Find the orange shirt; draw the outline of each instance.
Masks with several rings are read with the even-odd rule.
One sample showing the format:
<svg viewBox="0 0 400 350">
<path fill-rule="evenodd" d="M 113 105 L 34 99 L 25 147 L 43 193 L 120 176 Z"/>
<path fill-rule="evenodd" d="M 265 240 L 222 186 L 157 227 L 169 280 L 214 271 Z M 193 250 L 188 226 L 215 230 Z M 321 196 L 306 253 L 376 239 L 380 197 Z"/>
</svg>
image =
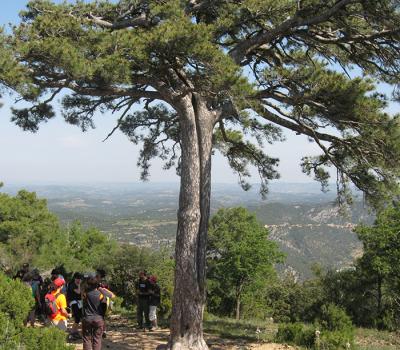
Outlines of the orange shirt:
<svg viewBox="0 0 400 350">
<path fill-rule="evenodd" d="M 59 311 L 57 314 L 53 319 L 54 321 L 67 320 L 67 319 L 68 318 L 61 314 L 61 311 L 60 313 L 61 308 L 66 309 L 67 307 L 67 303 L 66 298 L 64 294 L 60 293 L 56 299 L 56 304 Z M 51 293 L 56 297 L 57 291 L 52 291 Z"/>
</svg>

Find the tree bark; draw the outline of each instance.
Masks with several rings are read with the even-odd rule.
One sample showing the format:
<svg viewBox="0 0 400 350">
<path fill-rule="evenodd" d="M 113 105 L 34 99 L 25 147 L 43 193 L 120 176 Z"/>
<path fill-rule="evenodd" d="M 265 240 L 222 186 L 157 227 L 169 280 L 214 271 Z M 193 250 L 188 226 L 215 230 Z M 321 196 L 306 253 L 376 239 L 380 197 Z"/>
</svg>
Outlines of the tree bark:
<svg viewBox="0 0 400 350">
<path fill-rule="evenodd" d="M 210 208 L 212 134 L 215 121 L 212 112 L 207 109 L 206 105 L 198 95 L 192 94 L 181 99 L 176 107 L 180 117 L 181 135 L 181 179 L 175 257 L 176 261 L 175 280 L 169 349 L 174 350 L 183 350 L 190 349 L 203 350 L 208 349 L 203 337 L 203 314 L 205 302 L 205 292 L 206 250 L 207 232 Z"/>
<path fill-rule="evenodd" d="M 240 304 L 241 306 L 240 296 L 238 296 L 236 302 L 236 320 L 240 320 Z"/>
<path fill-rule="evenodd" d="M 240 320 L 240 313 L 241 301 L 241 297 L 243 286 L 243 282 L 241 282 L 239 286 L 236 289 L 236 320 Z"/>
</svg>

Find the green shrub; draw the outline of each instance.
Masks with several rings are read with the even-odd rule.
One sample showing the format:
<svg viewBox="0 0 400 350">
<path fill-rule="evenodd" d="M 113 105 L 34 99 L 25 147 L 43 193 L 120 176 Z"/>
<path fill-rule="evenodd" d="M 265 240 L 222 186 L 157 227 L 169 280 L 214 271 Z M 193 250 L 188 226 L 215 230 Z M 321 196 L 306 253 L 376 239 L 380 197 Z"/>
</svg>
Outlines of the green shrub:
<svg viewBox="0 0 400 350">
<path fill-rule="evenodd" d="M 22 335 L 22 342 L 26 347 L 26 349 L 45 350 L 51 349 L 52 350 L 62 350 L 73 349 L 73 346 L 66 346 L 66 333 L 56 328 L 25 328 Z"/>
<path fill-rule="evenodd" d="M 24 324 L 29 312 L 33 308 L 34 303 L 31 291 L 26 285 L 21 282 L 10 279 L 0 272 L 0 350 L 12 350 L 16 349 L 35 350 L 45 350 L 49 349 L 56 350 L 67 350 L 72 348 L 66 345 L 66 334 L 54 328 L 25 328 Z"/>
<path fill-rule="evenodd" d="M 334 332 L 326 331 L 322 331 L 321 333 L 320 342 L 320 346 L 318 350 L 331 350 L 346 349 L 346 344 L 348 343 L 353 346 L 353 338 L 349 339 L 348 334 L 342 331 L 332 331 Z"/>
<path fill-rule="evenodd" d="M 278 331 L 276 336 L 277 342 L 283 342 L 292 343 L 297 345 L 309 347 L 313 347 L 315 342 L 315 329 L 313 326 L 305 325 L 301 323 L 288 323 L 279 325 Z"/>
<path fill-rule="evenodd" d="M 7 277 L 2 273 L 0 273 L 0 312 L 4 314 L 6 317 L 11 319 L 13 324 L 17 328 L 21 328 L 29 312 L 32 308 L 34 304 L 31 290 L 22 283 L 18 281 L 13 280 Z"/>
<path fill-rule="evenodd" d="M 353 327 L 352 322 L 350 318 L 343 309 L 333 304 L 330 304 L 321 306 L 321 313 L 318 322 L 323 329 L 330 331 L 346 331 L 353 332 Z"/>
<path fill-rule="evenodd" d="M 340 308 L 334 305 L 326 305 L 321 308 L 319 317 L 314 326 L 305 325 L 301 323 L 280 324 L 276 338 L 278 342 L 286 342 L 309 348 L 321 350 L 327 350 L 346 349 L 346 345 L 348 342 L 351 346 L 354 341 L 354 329 L 351 321 L 348 315 Z M 320 333 L 319 339 L 315 336 L 318 329 Z"/>
</svg>

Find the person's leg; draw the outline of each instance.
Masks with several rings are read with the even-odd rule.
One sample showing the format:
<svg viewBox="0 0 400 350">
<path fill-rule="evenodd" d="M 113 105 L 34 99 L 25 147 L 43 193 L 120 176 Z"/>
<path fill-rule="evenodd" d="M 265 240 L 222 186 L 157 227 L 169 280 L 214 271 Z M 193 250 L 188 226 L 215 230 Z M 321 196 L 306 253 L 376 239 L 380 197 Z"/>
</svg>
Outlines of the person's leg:
<svg viewBox="0 0 400 350">
<path fill-rule="evenodd" d="M 151 327 L 154 329 L 157 328 L 157 318 L 156 311 L 157 307 L 153 305 L 150 305 L 149 308 L 149 319 L 151 323 Z"/>
<path fill-rule="evenodd" d="M 81 320 L 81 308 L 80 310 L 77 304 L 73 304 L 71 308 L 72 309 L 72 313 L 74 320 L 74 322 L 72 326 L 71 333 L 74 337 L 76 337 L 80 336 L 79 333 L 79 324 Z"/>
<path fill-rule="evenodd" d="M 149 304 L 148 300 L 145 300 L 144 305 L 145 322 L 145 327 L 149 328 L 150 330 L 151 328 L 151 324 L 149 318 Z"/>
<path fill-rule="evenodd" d="M 142 298 L 139 298 L 137 304 L 137 320 L 138 326 L 139 328 L 143 328 L 143 311 L 144 313 L 143 306 L 143 302 Z"/>
<path fill-rule="evenodd" d="M 83 350 L 92 350 L 92 328 L 90 323 L 84 320 L 82 322 L 82 332 L 83 346 Z"/>
<path fill-rule="evenodd" d="M 36 318 L 36 304 L 32 311 L 29 314 L 29 320 L 31 327 L 34 327 Z"/>
<path fill-rule="evenodd" d="M 51 320 L 51 325 L 58 328 L 59 329 L 65 332 L 69 331 L 68 330 L 67 324 L 67 320 Z"/>
<path fill-rule="evenodd" d="M 58 320 L 56 327 L 65 332 L 69 331 L 68 330 L 68 327 L 67 320 L 60 320 L 59 322 Z"/>
<path fill-rule="evenodd" d="M 99 320 L 97 321 L 93 321 L 93 329 L 92 348 L 94 350 L 101 350 L 102 341 L 102 337 L 105 323 L 104 324 L 104 320 Z"/>
</svg>

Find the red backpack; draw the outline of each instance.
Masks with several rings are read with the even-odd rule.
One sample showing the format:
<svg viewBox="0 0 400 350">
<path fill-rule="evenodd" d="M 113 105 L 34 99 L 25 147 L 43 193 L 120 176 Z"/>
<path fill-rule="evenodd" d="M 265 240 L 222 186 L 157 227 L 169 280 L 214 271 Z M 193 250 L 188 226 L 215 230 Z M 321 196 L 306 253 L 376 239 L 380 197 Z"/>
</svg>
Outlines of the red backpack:
<svg viewBox="0 0 400 350">
<path fill-rule="evenodd" d="M 57 305 L 56 300 L 60 294 L 61 293 L 57 293 L 56 295 L 51 294 L 53 293 L 49 293 L 45 295 L 45 301 L 44 306 L 45 314 L 51 319 L 55 318 L 58 313 L 59 313 L 59 309 Z"/>
</svg>

